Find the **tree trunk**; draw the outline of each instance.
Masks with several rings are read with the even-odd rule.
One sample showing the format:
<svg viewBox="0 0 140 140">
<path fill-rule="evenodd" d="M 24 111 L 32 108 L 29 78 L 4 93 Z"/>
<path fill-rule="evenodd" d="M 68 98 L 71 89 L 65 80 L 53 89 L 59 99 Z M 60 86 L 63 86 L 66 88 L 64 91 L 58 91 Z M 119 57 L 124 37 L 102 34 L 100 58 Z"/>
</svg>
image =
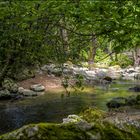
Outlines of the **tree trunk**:
<svg viewBox="0 0 140 140">
<path fill-rule="evenodd" d="M 91 40 L 91 44 L 89 52 L 89 59 L 88 64 L 89 66 L 89 70 L 92 70 L 94 63 L 94 61 L 97 49 L 98 48 L 97 43 L 97 39 L 95 34 L 93 34 Z"/>
<path fill-rule="evenodd" d="M 118 55 L 115 51 L 115 61 L 118 61 Z"/>
<path fill-rule="evenodd" d="M 65 24 L 65 20 L 63 17 L 60 22 L 61 27 L 60 28 L 60 35 L 62 39 L 63 49 L 65 54 L 67 54 L 69 50 L 68 39 L 68 34 L 66 29 L 64 28 L 63 27 L 67 26 Z"/>
<path fill-rule="evenodd" d="M 134 65 L 135 67 L 140 66 L 140 48 L 139 47 L 135 47 L 133 54 L 134 61 Z"/>
</svg>

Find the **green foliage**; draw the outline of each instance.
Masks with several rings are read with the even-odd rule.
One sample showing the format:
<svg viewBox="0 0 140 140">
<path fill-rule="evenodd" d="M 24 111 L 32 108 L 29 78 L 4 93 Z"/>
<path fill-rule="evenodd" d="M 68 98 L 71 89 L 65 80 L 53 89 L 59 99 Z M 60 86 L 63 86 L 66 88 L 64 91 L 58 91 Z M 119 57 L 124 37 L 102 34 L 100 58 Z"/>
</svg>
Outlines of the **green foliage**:
<svg viewBox="0 0 140 140">
<path fill-rule="evenodd" d="M 66 90 L 69 86 L 69 77 L 68 76 L 64 76 L 64 77 L 61 84 L 62 84 L 62 85 Z"/>
<path fill-rule="evenodd" d="M 1 82 L 4 77 L 12 75 L 13 72 L 17 73 L 25 67 L 33 67 L 36 65 L 41 65 L 50 62 L 57 63 L 61 64 L 69 60 L 75 63 L 79 63 L 79 61 L 86 61 L 89 56 L 88 52 L 91 45 L 91 38 L 94 36 L 97 40 L 97 46 L 92 46 L 93 48 L 97 47 L 104 51 L 108 47 L 113 52 L 119 53 L 129 48 L 137 47 L 140 43 L 139 36 L 139 21 L 140 7 L 139 9 L 140 1 L 125 1 L 120 3 L 120 1 L 81 1 L 83 0 L 73 1 L 70 0 L 66 1 L 49 0 L 47 1 L 6 1 L 0 2 L 0 69 L 2 72 L 0 76 Z M 101 55 L 104 55 L 98 52 L 96 59 L 98 60 Z M 127 66 L 126 61 L 123 65 L 121 66 Z M 112 42 L 111 48 L 108 43 Z"/>
<path fill-rule="evenodd" d="M 83 85 L 84 79 L 83 75 L 79 74 L 77 74 L 75 78 L 75 87 L 82 90 L 84 89 Z"/>
<path fill-rule="evenodd" d="M 133 60 L 131 59 L 126 55 L 122 54 L 118 54 L 118 60 L 111 61 L 110 64 L 111 66 L 118 65 L 122 67 L 122 68 L 126 68 L 128 66 L 132 66 L 133 64 Z"/>
</svg>

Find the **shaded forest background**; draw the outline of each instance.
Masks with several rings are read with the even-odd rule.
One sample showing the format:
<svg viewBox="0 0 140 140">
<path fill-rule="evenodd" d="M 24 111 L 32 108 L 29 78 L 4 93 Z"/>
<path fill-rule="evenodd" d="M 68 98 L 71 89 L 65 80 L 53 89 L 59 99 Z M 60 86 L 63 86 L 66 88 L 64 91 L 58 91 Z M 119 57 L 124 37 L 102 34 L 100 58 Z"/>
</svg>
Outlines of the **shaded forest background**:
<svg viewBox="0 0 140 140">
<path fill-rule="evenodd" d="M 42 66 L 44 64 L 52 63 L 62 64 L 69 61 L 75 64 L 81 64 L 81 62 L 87 62 L 90 70 L 94 64 L 98 62 L 100 63 L 104 62 L 108 65 L 114 65 L 118 64 L 122 67 L 125 67 L 129 65 L 139 66 L 139 62 L 140 48 L 139 50 L 140 38 L 140 2 L 135 0 L 127 1 L 97 1 L 87 0 L 89 1 L 75 0 L 57 1 L 48 0 L 46 1 L 1 1 L 0 4 L 0 65 L 0 82 L 2 83 L 5 77 L 15 78 L 18 73 L 26 68 L 34 68 Z"/>
</svg>

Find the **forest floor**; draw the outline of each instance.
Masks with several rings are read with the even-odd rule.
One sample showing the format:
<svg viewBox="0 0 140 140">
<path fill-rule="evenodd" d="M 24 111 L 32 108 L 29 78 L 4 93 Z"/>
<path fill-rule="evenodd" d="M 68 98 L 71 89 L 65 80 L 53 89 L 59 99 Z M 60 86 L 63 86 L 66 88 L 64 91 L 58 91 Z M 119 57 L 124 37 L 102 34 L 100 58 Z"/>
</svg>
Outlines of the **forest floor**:
<svg viewBox="0 0 140 140">
<path fill-rule="evenodd" d="M 36 84 L 40 84 L 44 86 L 45 87 L 45 91 L 52 90 L 61 89 L 63 88 L 61 84 L 61 79 L 60 77 L 56 77 L 44 74 L 39 74 L 37 75 L 33 78 L 32 78 L 25 80 L 24 80 L 20 82 L 18 82 L 18 85 L 24 88 L 28 89 L 32 86 L 30 85 Z"/>
</svg>

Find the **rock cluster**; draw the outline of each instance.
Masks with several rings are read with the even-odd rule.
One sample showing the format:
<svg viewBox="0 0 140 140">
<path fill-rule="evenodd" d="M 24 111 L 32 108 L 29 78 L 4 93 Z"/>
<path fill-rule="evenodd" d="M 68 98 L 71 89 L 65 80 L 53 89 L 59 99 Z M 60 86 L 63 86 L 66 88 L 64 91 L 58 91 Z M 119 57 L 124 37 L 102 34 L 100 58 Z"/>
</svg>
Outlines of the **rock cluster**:
<svg viewBox="0 0 140 140">
<path fill-rule="evenodd" d="M 13 100 L 11 101 L 16 100 L 22 98 L 25 96 L 36 96 L 44 94 L 45 88 L 44 86 L 40 84 L 36 84 L 31 86 L 30 89 L 25 89 L 22 87 L 18 87 L 18 86 L 13 80 L 9 79 L 5 79 L 2 85 L 3 88 L 0 91 L 0 100 L 11 99 Z"/>
<path fill-rule="evenodd" d="M 79 74 L 83 76 L 86 82 L 93 83 L 93 84 L 98 82 L 99 83 L 100 83 L 102 79 L 103 81 L 104 84 L 104 80 L 103 79 L 106 77 L 110 77 L 112 79 L 124 79 L 128 80 L 140 79 L 140 68 L 138 67 L 130 67 L 123 69 L 118 65 L 107 67 L 109 68 L 101 68 L 95 67 L 91 70 L 90 70 L 86 67 L 84 67 L 76 65 L 71 65 L 66 63 L 61 66 L 53 65 L 55 64 L 45 65 L 42 67 L 41 68 L 42 71 L 55 76 L 61 76 L 63 74 L 69 74 L 74 76 L 75 75 Z"/>
<path fill-rule="evenodd" d="M 133 68 L 135 67 L 129 67 L 131 68 L 122 69 L 121 74 L 122 74 L 122 78 L 128 80 L 132 80 L 137 79 L 135 80 L 140 80 L 140 68 L 138 67 Z"/>
</svg>

